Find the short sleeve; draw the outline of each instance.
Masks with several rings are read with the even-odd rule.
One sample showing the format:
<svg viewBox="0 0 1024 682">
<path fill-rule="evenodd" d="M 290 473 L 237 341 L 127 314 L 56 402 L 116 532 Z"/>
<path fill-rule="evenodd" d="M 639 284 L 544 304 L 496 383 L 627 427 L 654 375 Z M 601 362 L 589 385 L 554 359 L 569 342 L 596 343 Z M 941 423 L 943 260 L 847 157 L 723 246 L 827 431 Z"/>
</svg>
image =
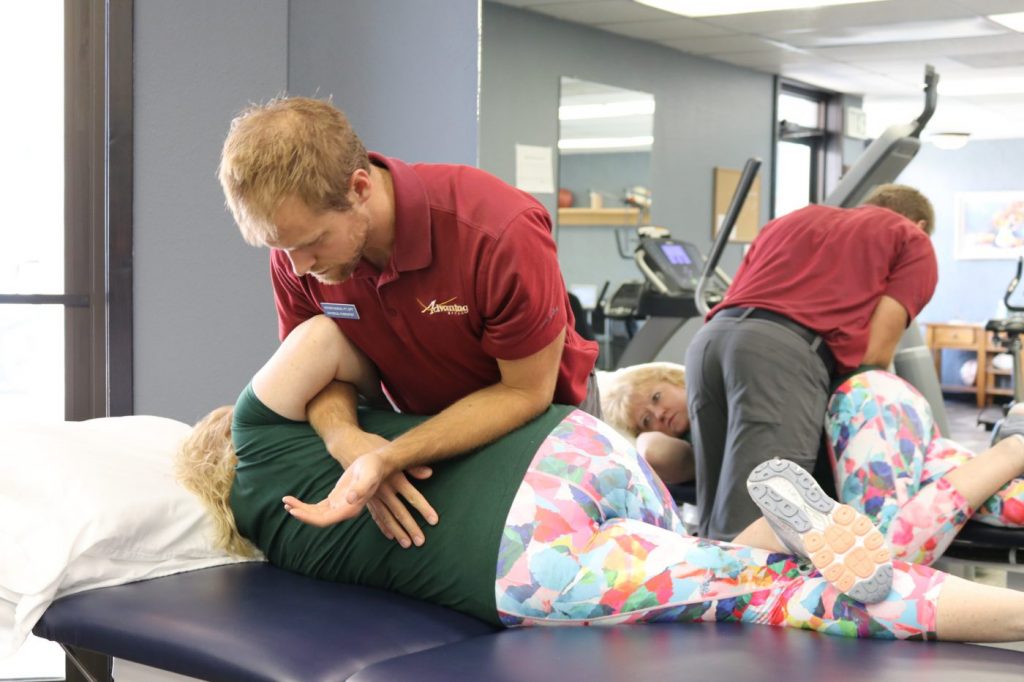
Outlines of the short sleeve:
<svg viewBox="0 0 1024 682">
<path fill-rule="evenodd" d="M 279 339 L 283 341 L 294 328 L 304 321 L 321 313 L 320 309 L 311 300 L 308 292 L 299 278 L 295 276 L 284 252 L 275 249 L 271 251 L 270 262 L 271 275 L 279 326 Z"/>
<path fill-rule="evenodd" d="M 917 226 L 908 229 L 906 236 L 899 245 L 886 284 L 885 294 L 899 302 L 907 311 L 909 320 L 913 320 L 930 300 L 936 288 L 938 275 L 936 258 L 931 241 L 927 234 Z"/>
<path fill-rule="evenodd" d="M 522 359 L 537 352 L 552 342 L 567 325 L 567 297 L 564 282 L 558 262 L 556 246 L 552 237 L 550 218 L 545 210 L 530 208 L 517 215 L 500 234 L 481 263 L 476 296 L 484 313 L 483 351 L 493 357 L 506 360 Z"/>
</svg>

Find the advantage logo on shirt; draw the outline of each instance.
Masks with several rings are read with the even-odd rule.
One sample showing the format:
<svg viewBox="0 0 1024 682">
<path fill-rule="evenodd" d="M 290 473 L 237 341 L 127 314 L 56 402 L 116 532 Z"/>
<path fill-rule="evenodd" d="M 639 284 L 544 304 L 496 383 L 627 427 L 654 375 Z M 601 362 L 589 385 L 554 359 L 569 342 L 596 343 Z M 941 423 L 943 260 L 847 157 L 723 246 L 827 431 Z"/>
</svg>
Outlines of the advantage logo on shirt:
<svg viewBox="0 0 1024 682">
<path fill-rule="evenodd" d="M 435 299 L 425 304 L 417 298 L 417 301 L 421 307 L 421 313 L 432 315 L 436 314 L 459 315 L 466 315 L 469 311 L 468 305 L 453 303 L 457 297 L 453 297 L 445 301 L 438 303 Z"/>
</svg>

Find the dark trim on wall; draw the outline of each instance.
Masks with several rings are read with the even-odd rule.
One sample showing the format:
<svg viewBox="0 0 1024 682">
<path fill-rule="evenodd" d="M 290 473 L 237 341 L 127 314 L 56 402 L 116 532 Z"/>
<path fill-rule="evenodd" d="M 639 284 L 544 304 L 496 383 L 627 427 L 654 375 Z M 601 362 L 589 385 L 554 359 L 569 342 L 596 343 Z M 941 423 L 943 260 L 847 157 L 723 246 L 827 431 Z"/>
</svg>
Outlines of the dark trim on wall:
<svg viewBox="0 0 1024 682">
<path fill-rule="evenodd" d="M 832 93 L 825 102 L 825 126 L 824 167 L 822 175 L 822 200 L 829 195 L 838 183 L 843 173 L 844 106 L 843 94 Z"/>
<path fill-rule="evenodd" d="M 107 305 L 107 334 L 106 357 L 108 396 L 107 410 L 110 416 L 133 414 L 133 170 L 134 148 L 133 85 L 134 63 L 133 38 L 134 0 L 108 0 L 106 81 L 108 162 L 106 169 L 106 192 L 107 212 L 106 235 L 107 248 L 106 279 Z"/>
<path fill-rule="evenodd" d="M 87 306 L 65 306 L 65 417 L 71 420 L 132 413 L 132 160 L 133 154 L 132 67 L 133 0 L 65 0 L 65 295 L 88 302 Z"/>
<path fill-rule="evenodd" d="M 65 290 L 68 295 L 87 298 L 88 307 L 65 307 L 65 417 L 71 421 L 104 416 L 106 410 L 104 340 L 105 335 L 103 278 L 104 234 L 104 108 L 103 85 L 105 31 L 103 2 L 98 0 L 65 0 Z"/>
</svg>

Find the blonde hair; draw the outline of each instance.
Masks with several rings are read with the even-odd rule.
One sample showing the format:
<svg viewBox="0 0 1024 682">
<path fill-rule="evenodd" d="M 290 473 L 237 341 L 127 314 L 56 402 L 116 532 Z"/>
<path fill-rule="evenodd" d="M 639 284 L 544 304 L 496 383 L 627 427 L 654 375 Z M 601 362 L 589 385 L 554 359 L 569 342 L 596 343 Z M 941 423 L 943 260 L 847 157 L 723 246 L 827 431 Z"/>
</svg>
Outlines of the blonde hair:
<svg viewBox="0 0 1024 682">
<path fill-rule="evenodd" d="M 263 246 L 277 239 L 277 229 L 271 218 L 285 197 L 295 196 L 314 212 L 329 210 L 345 211 L 352 207 L 348 197 L 351 176 L 358 169 L 370 170 L 367 152 L 345 115 L 328 101 L 299 97 L 280 97 L 261 105 L 251 105 L 233 120 L 222 150 L 218 175 L 227 203 L 246 242 L 255 246 Z"/>
<path fill-rule="evenodd" d="M 914 222 L 924 221 L 924 231 L 929 235 L 933 234 L 935 222 L 934 209 L 930 201 L 918 190 L 910 186 L 898 184 L 883 184 L 875 187 L 861 205 L 873 205 L 889 209 L 904 216 Z"/>
<path fill-rule="evenodd" d="M 603 372 L 599 374 L 599 389 L 603 419 L 615 428 L 634 437 L 640 433 L 639 426 L 632 420 L 632 415 L 638 405 L 644 400 L 652 387 L 659 382 L 667 382 L 686 389 L 685 367 L 676 363 L 662 362 L 653 362 L 619 369 L 613 372 Z"/>
<path fill-rule="evenodd" d="M 237 459 L 233 449 L 231 438 L 232 406 L 224 406 L 214 410 L 199 421 L 179 450 L 175 464 L 176 476 L 183 485 L 198 496 L 213 518 L 215 526 L 215 543 L 222 549 L 232 554 L 247 558 L 257 556 L 259 551 L 239 533 L 229 502 L 230 493 L 235 474 Z"/>
</svg>

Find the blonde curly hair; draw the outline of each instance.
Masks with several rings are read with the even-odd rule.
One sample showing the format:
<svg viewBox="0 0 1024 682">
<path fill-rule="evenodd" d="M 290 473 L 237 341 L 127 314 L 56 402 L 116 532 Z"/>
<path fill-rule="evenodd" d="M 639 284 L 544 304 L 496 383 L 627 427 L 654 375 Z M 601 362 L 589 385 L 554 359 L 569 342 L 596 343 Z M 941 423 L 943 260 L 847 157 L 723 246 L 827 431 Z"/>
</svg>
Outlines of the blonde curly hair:
<svg viewBox="0 0 1024 682">
<path fill-rule="evenodd" d="M 212 411 L 198 422 L 177 453 L 175 464 L 176 477 L 185 487 L 198 496 L 213 518 L 215 526 L 215 543 L 222 549 L 232 554 L 247 558 L 257 557 L 260 551 L 239 533 L 230 505 L 229 499 L 237 462 L 231 439 L 231 426 L 234 406 L 223 406 Z"/>
<path fill-rule="evenodd" d="M 599 372 L 598 377 L 602 414 L 604 420 L 615 428 L 635 438 L 640 432 L 639 427 L 633 420 L 632 415 L 653 386 L 662 381 L 686 388 L 685 367 L 676 363 L 662 362 L 651 362 L 619 369 L 613 372 Z"/>
</svg>

